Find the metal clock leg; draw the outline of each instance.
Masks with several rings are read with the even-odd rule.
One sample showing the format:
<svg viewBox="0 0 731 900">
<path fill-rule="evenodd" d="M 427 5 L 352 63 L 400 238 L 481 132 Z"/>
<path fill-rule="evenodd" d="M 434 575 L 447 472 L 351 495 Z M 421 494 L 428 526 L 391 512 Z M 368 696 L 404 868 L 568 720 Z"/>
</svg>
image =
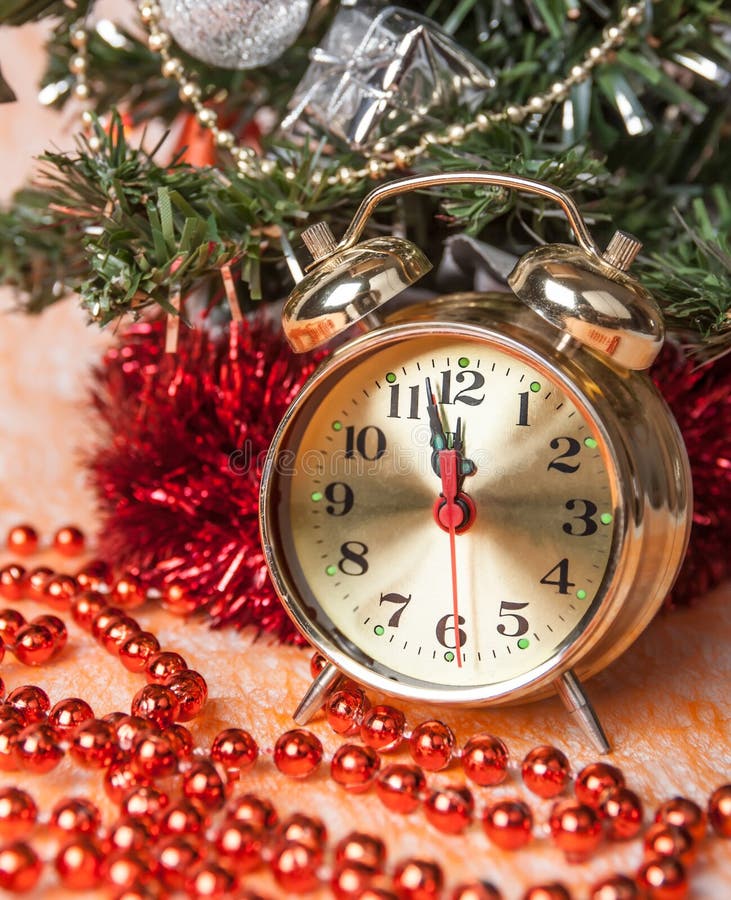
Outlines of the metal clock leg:
<svg viewBox="0 0 731 900">
<path fill-rule="evenodd" d="M 326 696 L 342 676 L 339 670 L 333 664 L 327 663 L 311 683 L 292 716 L 297 725 L 305 725 L 319 710 L 323 706 Z"/>
<path fill-rule="evenodd" d="M 579 680 L 572 669 L 561 676 L 555 683 L 556 690 L 569 712 L 599 752 L 604 754 L 611 752 L 611 746 L 595 711 Z"/>
</svg>

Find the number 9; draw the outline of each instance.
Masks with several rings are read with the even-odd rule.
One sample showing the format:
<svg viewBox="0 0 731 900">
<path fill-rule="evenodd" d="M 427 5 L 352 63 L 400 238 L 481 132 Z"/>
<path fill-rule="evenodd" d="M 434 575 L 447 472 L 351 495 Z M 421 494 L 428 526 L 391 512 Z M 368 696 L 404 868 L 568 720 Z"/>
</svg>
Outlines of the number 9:
<svg viewBox="0 0 731 900">
<path fill-rule="evenodd" d="M 354 503 L 354 495 L 350 486 L 342 482 L 334 482 L 327 485 L 325 489 L 325 497 L 331 503 L 326 508 L 327 513 L 334 516 L 343 516 L 350 512 Z"/>
</svg>

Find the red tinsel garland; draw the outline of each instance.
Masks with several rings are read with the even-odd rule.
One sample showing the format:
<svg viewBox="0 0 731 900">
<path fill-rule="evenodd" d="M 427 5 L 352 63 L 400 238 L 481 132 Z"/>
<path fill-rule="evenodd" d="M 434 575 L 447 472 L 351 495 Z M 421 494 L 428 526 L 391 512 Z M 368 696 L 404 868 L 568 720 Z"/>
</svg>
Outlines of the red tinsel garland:
<svg viewBox="0 0 731 900">
<path fill-rule="evenodd" d="M 108 434 L 89 462 L 93 482 L 100 498 L 102 517 L 100 553 L 123 568 L 141 568 L 153 587 L 181 586 L 197 609 L 207 610 L 215 624 L 253 625 L 286 641 L 298 639 L 269 582 L 259 542 L 257 508 L 260 466 L 275 428 L 314 365 L 313 360 L 294 356 L 275 327 L 260 322 L 232 327 L 228 338 L 212 338 L 205 330 L 182 330 L 177 355 L 163 354 L 163 322 L 139 324 L 126 332 L 119 347 L 108 351 L 98 372 L 94 401 Z M 691 461 L 695 495 L 694 525 L 689 553 L 669 603 L 688 603 L 731 574 L 728 544 L 731 533 L 731 427 L 730 356 L 697 370 L 672 347 L 667 347 L 653 373 L 683 432 Z"/>
</svg>

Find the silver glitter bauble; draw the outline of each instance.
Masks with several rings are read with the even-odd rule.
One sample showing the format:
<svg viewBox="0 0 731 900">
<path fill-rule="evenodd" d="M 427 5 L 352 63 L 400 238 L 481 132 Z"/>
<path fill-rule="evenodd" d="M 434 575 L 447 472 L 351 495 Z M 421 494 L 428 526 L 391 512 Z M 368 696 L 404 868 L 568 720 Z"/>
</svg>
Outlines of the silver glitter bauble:
<svg viewBox="0 0 731 900">
<path fill-rule="evenodd" d="M 159 0 L 166 27 L 180 47 L 196 58 L 215 66 L 234 69 L 254 68 L 271 62 L 279 57 L 296 39 L 306 22 L 309 14 L 310 0 Z"/>
</svg>

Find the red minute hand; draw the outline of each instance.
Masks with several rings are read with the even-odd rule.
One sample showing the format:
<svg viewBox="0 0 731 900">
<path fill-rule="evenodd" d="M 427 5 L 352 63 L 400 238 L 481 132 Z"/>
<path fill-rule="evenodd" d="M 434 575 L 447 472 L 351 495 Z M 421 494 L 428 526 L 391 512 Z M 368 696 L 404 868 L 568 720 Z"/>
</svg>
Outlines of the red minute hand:
<svg viewBox="0 0 731 900">
<path fill-rule="evenodd" d="M 459 460 L 459 453 L 453 449 L 439 451 L 439 463 L 442 491 L 446 504 L 440 519 L 447 526 L 449 531 L 455 640 L 455 649 L 458 667 L 462 667 L 462 661 L 460 641 L 458 587 L 456 557 L 456 529 L 463 519 L 463 512 L 456 502 L 459 478 L 458 474 Z"/>
</svg>

